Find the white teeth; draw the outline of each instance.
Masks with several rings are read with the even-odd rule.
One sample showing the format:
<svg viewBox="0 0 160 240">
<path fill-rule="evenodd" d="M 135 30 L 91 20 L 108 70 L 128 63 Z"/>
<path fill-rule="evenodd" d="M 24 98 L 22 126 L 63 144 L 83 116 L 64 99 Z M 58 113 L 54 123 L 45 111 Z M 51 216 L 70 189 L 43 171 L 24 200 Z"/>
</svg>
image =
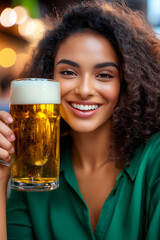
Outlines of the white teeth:
<svg viewBox="0 0 160 240">
<path fill-rule="evenodd" d="M 94 110 L 98 108 L 98 105 L 82 105 L 81 103 L 81 105 L 73 103 L 71 103 L 72 107 L 76 109 L 87 111 L 90 110 Z"/>
</svg>

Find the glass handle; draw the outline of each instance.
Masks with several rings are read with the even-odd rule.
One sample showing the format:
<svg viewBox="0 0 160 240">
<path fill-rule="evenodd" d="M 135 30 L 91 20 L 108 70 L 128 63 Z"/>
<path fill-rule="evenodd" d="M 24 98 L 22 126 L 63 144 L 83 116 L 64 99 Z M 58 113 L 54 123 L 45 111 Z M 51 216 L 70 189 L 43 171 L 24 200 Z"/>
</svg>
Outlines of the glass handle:
<svg viewBox="0 0 160 240">
<path fill-rule="evenodd" d="M 0 160 L 0 165 L 5 165 L 3 166 L 11 167 L 11 164 L 2 160 Z"/>
</svg>

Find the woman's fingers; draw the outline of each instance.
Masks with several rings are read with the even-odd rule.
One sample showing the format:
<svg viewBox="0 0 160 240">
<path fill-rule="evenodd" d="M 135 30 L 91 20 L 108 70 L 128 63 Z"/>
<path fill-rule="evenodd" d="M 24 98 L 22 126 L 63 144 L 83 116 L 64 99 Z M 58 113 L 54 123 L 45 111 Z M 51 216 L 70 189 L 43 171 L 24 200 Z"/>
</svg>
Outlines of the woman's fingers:
<svg viewBox="0 0 160 240">
<path fill-rule="evenodd" d="M 13 132 L 10 127 L 5 124 L 4 122 L 0 121 L 0 134 L 1 134 L 10 141 L 14 141 L 15 140 L 15 136 Z"/>
<path fill-rule="evenodd" d="M 5 124 L 4 122 L 0 121 L 0 134 L 1 134 L 10 141 L 11 141 L 11 142 L 15 140 L 15 136 L 13 132 L 10 127 Z"/>
<path fill-rule="evenodd" d="M 10 161 L 10 154 L 13 153 L 14 153 L 14 148 L 11 142 L 15 140 L 15 136 L 13 132 L 9 126 L 6 124 L 11 124 L 13 122 L 13 118 L 12 117 L 9 113 L 4 111 L 0 111 L 0 159 L 2 159 L 6 161 Z"/>
<path fill-rule="evenodd" d="M 13 122 L 13 118 L 12 117 L 8 112 L 4 111 L 0 111 L 0 120 L 1 120 L 5 123 L 9 124 Z"/>
<path fill-rule="evenodd" d="M 11 157 L 8 151 L 4 149 L 0 148 L 0 158 L 4 160 L 5 161 L 9 162 L 11 158 Z"/>
<path fill-rule="evenodd" d="M 14 153 L 14 149 L 13 146 L 10 141 L 8 141 L 0 132 L 0 154 L 1 152 L 1 148 L 4 149 L 10 153 Z"/>
</svg>

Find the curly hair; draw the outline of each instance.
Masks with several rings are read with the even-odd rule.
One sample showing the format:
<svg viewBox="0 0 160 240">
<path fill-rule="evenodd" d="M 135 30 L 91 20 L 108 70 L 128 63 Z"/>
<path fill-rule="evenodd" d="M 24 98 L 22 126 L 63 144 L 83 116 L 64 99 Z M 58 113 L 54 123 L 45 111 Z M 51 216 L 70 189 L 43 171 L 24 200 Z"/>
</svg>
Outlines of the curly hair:
<svg viewBox="0 0 160 240">
<path fill-rule="evenodd" d="M 120 61 L 121 81 L 121 89 L 118 103 L 114 111 L 112 118 L 113 137 L 112 138 L 111 149 L 116 149 L 116 160 L 119 165 L 124 166 L 128 165 L 136 149 L 139 145 L 148 141 L 151 135 L 159 131 L 160 127 L 160 41 L 156 35 L 152 27 L 147 21 L 142 13 L 137 11 L 133 11 L 124 4 L 116 3 L 107 3 L 92 1 L 92 3 L 87 2 L 70 6 L 62 15 L 57 18 L 52 20 L 53 29 L 47 31 L 45 36 L 40 42 L 33 57 L 32 66 L 27 76 L 34 77 L 53 78 L 54 67 L 53 63 L 59 46 L 70 35 L 85 29 L 91 29 L 96 31 L 101 34 L 110 41 L 117 53 Z M 61 134 L 69 127 L 62 119 L 61 128 Z"/>
</svg>

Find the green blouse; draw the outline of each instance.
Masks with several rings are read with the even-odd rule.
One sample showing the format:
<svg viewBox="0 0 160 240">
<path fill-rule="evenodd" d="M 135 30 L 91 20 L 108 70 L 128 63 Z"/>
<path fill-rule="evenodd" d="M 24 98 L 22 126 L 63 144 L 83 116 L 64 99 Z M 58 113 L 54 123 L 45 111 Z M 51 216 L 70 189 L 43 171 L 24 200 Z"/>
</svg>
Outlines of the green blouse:
<svg viewBox="0 0 160 240">
<path fill-rule="evenodd" d="M 122 170 L 117 178 L 115 186 L 106 200 L 102 209 L 100 217 L 95 232 L 92 231 L 89 218 L 89 213 L 88 208 L 80 192 L 72 165 L 69 149 L 61 158 L 60 186 L 58 189 L 48 192 L 21 192 L 12 190 L 7 205 L 7 218 L 8 240 L 30 240 L 34 239 L 41 240 L 103 240 L 159 240 L 160 238 L 160 134 L 155 134 L 146 145 L 141 145 L 136 151 L 131 162 L 130 166 Z"/>
</svg>

